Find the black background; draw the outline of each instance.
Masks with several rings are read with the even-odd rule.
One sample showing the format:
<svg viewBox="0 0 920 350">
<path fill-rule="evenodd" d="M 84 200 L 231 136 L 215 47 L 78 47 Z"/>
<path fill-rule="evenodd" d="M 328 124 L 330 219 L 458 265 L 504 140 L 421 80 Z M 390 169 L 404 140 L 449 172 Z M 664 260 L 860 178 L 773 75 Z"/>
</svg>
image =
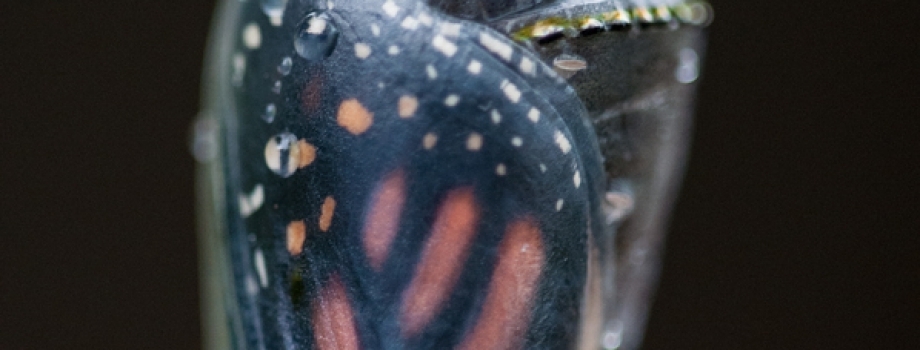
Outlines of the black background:
<svg viewBox="0 0 920 350">
<path fill-rule="evenodd" d="M 673 219 L 661 284 L 649 325 L 645 349 L 920 349 L 920 283 L 918 209 L 920 106 L 917 6 L 909 1 L 838 2 L 834 1 L 713 1 L 717 11 L 704 72 L 690 163 Z M 203 51 L 214 4 L 210 1 L 3 1 L 0 5 L 0 299 L 0 349 L 196 349 L 200 342 L 194 221 L 193 162 L 186 148 L 191 118 L 197 113 Z"/>
</svg>

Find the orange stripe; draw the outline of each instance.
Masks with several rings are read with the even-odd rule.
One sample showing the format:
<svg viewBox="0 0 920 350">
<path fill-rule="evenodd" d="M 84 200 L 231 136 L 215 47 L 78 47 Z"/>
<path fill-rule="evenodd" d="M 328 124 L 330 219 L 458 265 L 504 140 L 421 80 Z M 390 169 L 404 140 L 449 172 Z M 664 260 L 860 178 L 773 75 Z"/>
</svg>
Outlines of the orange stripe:
<svg viewBox="0 0 920 350">
<path fill-rule="evenodd" d="M 500 245 L 498 261 L 491 280 L 487 297 L 479 320 L 460 346 L 460 350 L 499 349 L 520 349 L 530 320 L 530 311 L 544 262 L 544 254 L 540 230 L 536 221 L 531 217 L 516 220 L 507 227 L 505 237 Z"/>
<path fill-rule="evenodd" d="M 364 227 L 363 244 L 372 267 L 379 272 L 387 258 L 391 244 L 397 233 L 399 220 L 405 200 L 406 192 L 404 171 L 399 169 L 389 174 L 376 191 L 370 205 Z"/>
<path fill-rule="evenodd" d="M 403 336 L 407 338 L 417 335 L 434 317 L 440 310 L 453 288 L 460 274 L 468 253 L 469 247 L 475 234 L 479 218 L 479 209 L 475 201 L 472 188 L 461 188 L 449 192 L 444 202 L 438 210 L 430 237 L 426 243 L 412 281 L 404 294 L 400 320 Z"/>
<path fill-rule="evenodd" d="M 305 222 L 301 220 L 297 220 L 288 224 L 286 232 L 287 236 L 287 249 L 291 255 L 299 255 L 302 251 L 306 236 L 306 229 Z"/>
<path fill-rule="evenodd" d="M 327 285 L 323 287 L 313 305 L 312 318 L 317 346 L 321 350 L 359 350 L 357 333 L 354 322 L 354 313 L 350 306 L 344 286 L 338 275 L 333 275 Z"/>
<path fill-rule="evenodd" d="M 319 219 L 319 227 L 321 231 L 326 232 L 330 227 L 332 223 L 336 201 L 332 196 L 327 196 L 324 201 L 321 208 L 321 215 Z"/>
</svg>

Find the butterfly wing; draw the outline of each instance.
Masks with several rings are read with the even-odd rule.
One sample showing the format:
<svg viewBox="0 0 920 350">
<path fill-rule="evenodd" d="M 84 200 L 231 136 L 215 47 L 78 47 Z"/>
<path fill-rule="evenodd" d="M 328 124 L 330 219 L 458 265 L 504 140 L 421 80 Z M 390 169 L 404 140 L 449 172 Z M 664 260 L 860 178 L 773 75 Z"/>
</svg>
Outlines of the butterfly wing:
<svg viewBox="0 0 920 350">
<path fill-rule="evenodd" d="M 314 23 L 304 23 L 296 30 L 315 34 L 341 30 L 328 57 L 305 54 L 291 62 L 291 73 L 284 78 L 283 103 L 275 124 L 285 137 L 270 139 L 268 148 L 284 150 L 269 156 L 269 167 L 285 176 L 268 186 L 276 243 L 272 249 L 284 258 L 272 262 L 273 288 L 262 300 L 267 306 L 261 326 L 269 347 L 336 349 L 365 348 L 565 348 L 573 345 L 585 281 L 587 242 L 598 206 L 592 196 L 600 179 L 600 158 L 582 106 L 571 88 L 535 57 L 484 26 L 447 19 L 414 2 L 386 1 L 379 6 L 347 1 L 307 18 L 320 18 Z"/>
</svg>

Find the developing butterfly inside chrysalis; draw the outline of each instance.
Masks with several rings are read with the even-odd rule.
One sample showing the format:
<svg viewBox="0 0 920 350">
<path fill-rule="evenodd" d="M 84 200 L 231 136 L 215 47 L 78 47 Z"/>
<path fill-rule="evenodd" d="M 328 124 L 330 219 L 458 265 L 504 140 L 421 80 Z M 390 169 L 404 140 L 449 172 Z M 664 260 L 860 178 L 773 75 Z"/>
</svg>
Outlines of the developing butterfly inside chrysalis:
<svg viewBox="0 0 920 350">
<path fill-rule="evenodd" d="M 614 1 L 428 0 L 225 0 L 218 9 L 205 78 L 204 108 L 195 125 L 194 153 L 200 162 L 201 254 L 206 348 L 221 349 L 630 349 L 638 347 L 649 298 L 654 285 L 666 213 L 679 178 L 711 9 L 705 3 L 685 0 Z"/>
</svg>

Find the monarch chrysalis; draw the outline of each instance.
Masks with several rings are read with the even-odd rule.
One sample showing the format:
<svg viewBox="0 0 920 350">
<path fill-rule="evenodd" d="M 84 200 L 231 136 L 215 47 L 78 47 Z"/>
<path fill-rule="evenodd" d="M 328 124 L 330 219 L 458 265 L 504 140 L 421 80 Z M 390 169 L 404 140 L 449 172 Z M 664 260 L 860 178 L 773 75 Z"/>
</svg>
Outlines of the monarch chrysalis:
<svg viewBox="0 0 920 350">
<path fill-rule="evenodd" d="M 708 17 L 691 3 L 663 0 L 648 3 L 569 1 L 250 0 L 226 2 L 221 30 L 233 33 L 216 41 L 215 86 L 209 113 L 220 116 L 222 141 L 215 181 L 226 194 L 220 203 L 224 236 L 212 250 L 228 262 L 226 307 L 234 346 L 249 349 L 533 349 L 598 348 L 597 331 L 606 312 L 596 302 L 610 295 L 598 269 L 610 266 L 614 255 L 606 245 L 619 221 L 610 218 L 618 200 L 614 178 L 630 170 L 619 160 L 644 151 L 623 146 L 630 135 L 599 132 L 622 113 L 684 107 L 683 103 L 668 107 L 609 106 L 610 95 L 626 88 L 638 102 L 655 103 L 642 95 L 648 88 L 632 76 L 599 88 L 597 75 L 575 82 L 591 62 L 568 52 L 580 40 L 601 40 L 590 47 L 603 52 L 608 33 L 622 40 L 645 30 L 675 31 L 680 25 L 700 25 Z M 601 72 L 615 74 L 620 66 L 600 66 Z M 669 84 L 687 83 L 679 75 L 670 77 Z M 677 57 L 675 70 L 688 63 Z"/>
</svg>

